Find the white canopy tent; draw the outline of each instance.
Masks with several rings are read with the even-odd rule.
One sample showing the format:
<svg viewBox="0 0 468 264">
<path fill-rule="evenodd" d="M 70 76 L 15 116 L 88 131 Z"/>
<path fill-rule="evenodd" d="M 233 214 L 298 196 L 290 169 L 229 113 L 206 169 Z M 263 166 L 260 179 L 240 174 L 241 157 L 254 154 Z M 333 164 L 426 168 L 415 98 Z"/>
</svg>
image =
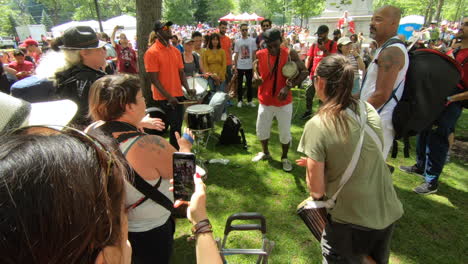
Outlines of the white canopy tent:
<svg viewBox="0 0 468 264">
<path fill-rule="evenodd" d="M 99 23 L 95 20 L 90 20 L 86 21 L 71 21 L 57 26 L 52 28 L 51 30 L 53 34 L 54 37 L 57 37 L 62 35 L 65 30 L 71 27 L 78 26 L 89 26 L 95 30 L 97 32 L 99 32 Z"/>
</svg>

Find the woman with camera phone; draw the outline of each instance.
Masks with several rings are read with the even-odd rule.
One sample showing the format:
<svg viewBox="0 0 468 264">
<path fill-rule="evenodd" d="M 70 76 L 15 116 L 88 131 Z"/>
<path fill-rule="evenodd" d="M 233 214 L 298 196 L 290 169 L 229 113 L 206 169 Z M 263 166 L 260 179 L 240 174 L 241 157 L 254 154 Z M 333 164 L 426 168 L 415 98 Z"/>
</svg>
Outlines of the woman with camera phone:
<svg viewBox="0 0 468 264">
<path fill-rule="evenodd" d="M 171 216 L 173 209 L 174 195 L 168 190 L 172 186 L 170 181 L 173 177 L 172 157 L 176 150 L 167 140 L 155 135 L 150 135 L 140 132 L 141 123 L 145 116 L 146 103 L 139 85 L 139 80 L 136 76 L 125 74 L 104 77 L 99 81 L 94 83 L 91 88 L 89 100 L 91 117 L 95 122 L 87 129 L 92 130 L 97 129 L 112 137 L 119 143 L 119 147 L 129 164 L 133 181 L 126 181 L 125 186 L 126 196 L 125 207 L 128 211 L 128 221 L 129 239 L 133 248 L 132 258 L 134 263 L 159 263 L 169 263 L 172 252 L 173 236 L 175 224 Z M 180 147 L 179 152 L 190 152 L 193 140 L 192 134 L 188 131 L 181 137 L 176 131 L 176 137 Z M 144 189 L 151 190 L 149 194 Z"/>
<path fill-rule="evenodd" d="M 119 40 L 117 44 L 115 41 L 115 36 L 117 31 L 125 28 L 122 26 L 115 26 L 115 27 L 112 33 L 111 40 L 112 45 L 115 49 L 117 53 L 117 71 L 120 73 L 125 73 L 138 74 L 137 57 L 136 51 L 132 47 L 129 41 L 124 33 L 119 33 Z"/>
</svg>

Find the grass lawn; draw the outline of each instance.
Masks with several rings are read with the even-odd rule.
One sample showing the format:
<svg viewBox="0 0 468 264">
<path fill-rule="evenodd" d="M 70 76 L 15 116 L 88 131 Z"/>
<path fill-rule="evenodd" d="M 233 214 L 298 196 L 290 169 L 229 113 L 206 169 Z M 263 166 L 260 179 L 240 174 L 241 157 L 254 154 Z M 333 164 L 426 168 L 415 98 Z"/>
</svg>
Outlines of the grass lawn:
<svg viewBox="0 0 468 264">
<path fill-rule="evenodd" d="M 282 172 L 280 160 L 281 151 L 276 124 L 274 122 L 270 146 L 273 162 L 262 161 L 254 164 L 250 159 L 262 149 L 255 135 L 257 108 L 245 107 L 230 107 L 229 111 L 241 118 L 249 146 L 247 151 L 240 146 L 216 146 L 216 139 L 212 139 L 202 156 L 206 159 L 223 158 L 231 160 L 228 165 L 216 164 L 207 164 L 208 174 L 207 187 L 209 220 L 213 223 L 215 237 L 222 237 L 226 220 L 230 214 L 241 212 L 260 212 L 267 218 L 267 237 L 276 243 L 270 258 L 270 263 L 321 263 L 321 253 L 319 245 L 302 221 L 295 213 L 297 205 L 309 195 L 306 189 L 304 168 L 295 167 L 291 173 Z M 438 193 L 426 196 L 417 195 L 411 189 L 423 182 L 420 177 L 402 172 L 397 169 L 393 175 L 394 186 L 404 206 L 405 214 L 398 222 L 392 241 L 390 263 L 435 263 L 459 264 L 468 263 L 468 163 L 466 155 L 464 159 L 452 157 L 451 162 L 446 165 L 441 176 Z M 191 226 L 187 220 L 180 219 L 177 224 L 173 263 L 196 263 L 194 245 L 186 241 Z M 305 110 L 304 90 L 294 90 L 294 109 L 292 130 L 293 140 L 289 157 L 292 161 L 301 156 L 296 150 L 305 122 L 299 118 Z M 238 231 L 230 234 L 227 247 L 260 248 L 260 232 Z M 457 125 L 457 138 L 468 142 L 468 111 L 465 110 Z M 401 150 L 397 159 L 389 159 L 389 163 L 397 167 L 401 165 L 411 165 L 415 163 L 415 143 L 412 139 L 411 158 L 404 158 Z M 229 263 L 255 263 L 255 258 L 243 255 L 228 257 Z M 220 134 L 222 122 L 216 126 L 216 134 Z M 315 111 L 318 104 L 314 102 Z"/>
</svg>

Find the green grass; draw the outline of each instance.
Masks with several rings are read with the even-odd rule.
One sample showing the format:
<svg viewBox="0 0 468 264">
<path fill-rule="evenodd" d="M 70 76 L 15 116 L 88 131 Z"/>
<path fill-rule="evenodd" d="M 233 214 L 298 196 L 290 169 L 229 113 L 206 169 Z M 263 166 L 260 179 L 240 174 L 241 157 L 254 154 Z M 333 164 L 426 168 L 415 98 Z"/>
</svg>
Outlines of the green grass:
<svg viewBox="0 0 468 264">
<path fill-rule="evenodd" d="M 212 138 L 202 156 L 206 159 L 217 158 L 225 158 L 230 160 L 229 165 L 207 164 L 208 173 L 207 190 L 209 218 L 213 225 L 215 237 L 223 237 L 225 223 L 230 214 L 241 212 L 260 212 L 267 218 L 267 237 L 276 243 L 270 258 L 270 263 L 321 263 L 321 252 L 318 244 L 302 221 L 295 213 L 297 205 L 308 196 L 305 180 L 305 169 L 297 167 L 290 173 L 286 173 L 281 170 L 280 156 L 281 151 L 275 122 L 269 146 L 274 160 L 270 162 L 263 161 L 253 164 L 250 159 L 262 149 L 255 135 L 257 108 L 244 107 L 240 109 L 234 106 L 228 110 L 241 118 L 250 149 L 245 150 L 240 146 L 217 146 L 216 139 Z M 453 159 L 445 167 L 440 179 L 438 194 L 426 196 L 416 195 L 411 189 L 423 182 L 420 177 L 404 173 L 397 169 L 393 175 L 394 185 L 400 199 L 404 206 L 405 214 L 397 223 L 392 242 L 390 263 L 445 263 L 449 264 L 460 263 L 468 263 L 468 163 Z M 179 219 L 177 225 L 173 258 L 173 263 L 196 263 L 194 245 L 185 240 L 190 233 L 190 225 L 187 220 Z M 292 161 L 301 156 L 296 150 L 305 123 L 299 116 L 305 111 L 304 90 L 294 90 L 294 110 L 292 131 L 293 139 L 289 157 Z M 260 232 L 234 232 L 229 236 L 228 247 L 260 248 Z M 397 159 L 389 159 L 389 163 L 397 167 L 401 165 L 412 165 L 415 161 L 415 143 L 412 139 L 411 158 L 404 158 L 401 151 Z M 468 111 L 465 110 L 457 125 L 457 138 L 468 138 Z M 243 255 L 228 257 L 229 263 L 255 263 L 255 258 Z M 221 130 L 222 122 L 215 129 L 218 136 Z M 314 101 L 314 109 L 319 104 Z"/>
</svg>

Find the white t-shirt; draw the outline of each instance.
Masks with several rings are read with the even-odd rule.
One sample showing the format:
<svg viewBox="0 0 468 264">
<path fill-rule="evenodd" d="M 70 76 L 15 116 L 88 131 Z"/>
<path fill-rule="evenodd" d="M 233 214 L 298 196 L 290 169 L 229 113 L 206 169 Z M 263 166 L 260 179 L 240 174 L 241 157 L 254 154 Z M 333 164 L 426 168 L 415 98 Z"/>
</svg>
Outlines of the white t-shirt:
<svg viewBox="0 0 468 264">
<path fill-rule="evenodd" d="M 252 68 L 253 60 L 252 61 L 253 56 L 253 52 L 255 52 L 257 48 L 257 46 L 255 42 L 255 39 L 249 37 L 245 39 L 243 38 L 236 40 L 234 48 L 234 53 L 238 53 L 237 68 L 243 70 L 253 69 Z"/>
</svg>

